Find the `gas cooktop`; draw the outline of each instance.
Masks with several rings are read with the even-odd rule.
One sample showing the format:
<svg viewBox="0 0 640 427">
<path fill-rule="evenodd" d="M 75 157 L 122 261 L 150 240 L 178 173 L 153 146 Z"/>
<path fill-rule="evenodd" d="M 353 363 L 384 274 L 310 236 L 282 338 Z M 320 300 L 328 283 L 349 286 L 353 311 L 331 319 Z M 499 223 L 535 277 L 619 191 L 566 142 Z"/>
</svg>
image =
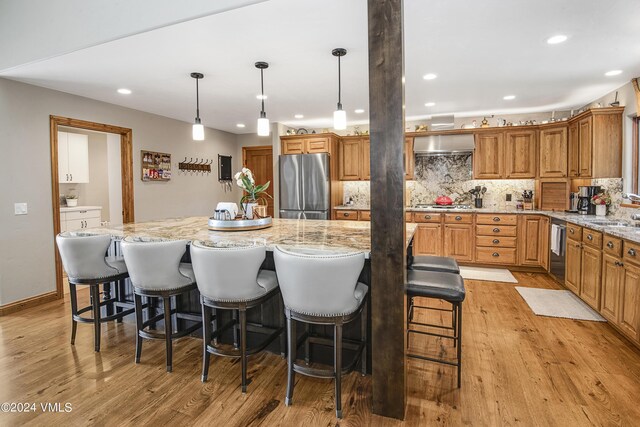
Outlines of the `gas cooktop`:
<svg viewBox="0 0 640 427">
<path fill-rule="evenodd" d="M 449 205 L 448 205 L 426 204 L 419 204 L 414 207 L 418 208 L 439 209 L 471 209 L 470 205 L 457 204 Z"/>
</svg>

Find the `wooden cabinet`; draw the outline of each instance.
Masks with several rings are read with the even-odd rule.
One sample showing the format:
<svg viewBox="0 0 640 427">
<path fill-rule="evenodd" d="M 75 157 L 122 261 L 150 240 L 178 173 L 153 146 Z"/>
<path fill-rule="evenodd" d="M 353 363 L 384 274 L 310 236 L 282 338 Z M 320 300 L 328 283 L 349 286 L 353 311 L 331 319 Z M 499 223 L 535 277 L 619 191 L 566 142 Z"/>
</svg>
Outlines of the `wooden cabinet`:
<svg viewBox="0 0 640 427">
<path fill-rule="evenodd" d="M 491 133 L 482 132 L 475 135 L 475 146 L 473 158 L 474 179 L 496 179 L 503 178 L 503 164 L 504 158 L 503 135 L 501 132 Z"/>
<path fill-rule="evenodd" d="M 413 251 L 415 255 L 426 255 L 441 256 L 443 253 L 443 226 L 439 223 L 420 223 L 417 227 L 414 237 L 414 242 Z"/>
<path fill-rule="evenodd" d="M 620 292 L 620 304 L 619 321 L 618 325 L 623 332 L 629 337 L 637 341 L 640 339 L 640 267 L 624 262 L 624 278 Z"/>
<path fill-rule="evenodd" d="M 306 154 L 327 153 L 331 153 L 331 146 L 332 138 L 331 134 L 323 134 L 308 135 L 301 135 L 285 136 L 281 137 L 281 150 L 283 155 L 294 154 Z"/>
<path fill-rule="evenodd" d="M 619 323 L 620 308 L 620 292 L 623 286 L 624 276 L 624 265 L 620 262 L 619 257 L 605 253 L 603 256 L 602 267 L 602 280 L 600 304 L 600 311 L 601 315 L 611 322 L 617 324 Z"/>
<path fill-rule="evenodd" d="M 413 153 L 414 137 L 405 137 L 404 153 L 404 157 L 405 179 L 408 180 L 412 180 L 414 177 L 414 151 Z"/>
<path fill-rule="evenodd" d="M 361 143 L 361 161 L 360 165 L 361 169 L 360 174 L 360 178 L 363 180 L 370 180 L 370 142 L 369 138 L 364 138 Z"/>
<path fill-rule="evenodd" d="M 566 241 L 565 274 L 565 286 L 577 295 L 580 295 L 580 287 L 582 260 L 582 242 L 568 238 Z"/>
<path fill-rule="evenodd" d="M 443 256 L 452 257 L 459 261 L 473 261 L 474 257 L 474 234 L 473 225 L 461 223 L 462 224 L 445 223 L 444 228 L 444 237 Z"/>
<path fill-rule="evenodd" d="M 335 220 L 350 220 L 357 221 L 358 219 L 358 211 L 356 210 L 336 210 L 335 212 L 336 216 Z"/>
<path fill-rule="evenodd" d="M 549 256 L 549 218 L 545 216 L 533 215 L 521 215 L 519 219 L 518 228 L 518 264 L 525 266 L 540 266 L 548 270 Z"/>
<path fill-rule="evenodd" d="M 65 209 L 61 209 L 60 218 L 60 224 L 61 232 L 70 231 L 75 231 L 90 228 L 96 228 L 101 226 L 101 207 L 90 207 L 84 208 L 80 207 L 72 210 Z"/>
<path fill-rule="evenodd" d="M 568 171 L 569 177 L 578 177 L 579 175 L 580 164 L 579 153 L 580 153 L 579 146 L 580 143 L 578 122 L 574 122 L 569 125 L 568 130 Z"/>
<path fill-rule="evenodd" d="M 537 140 L 535 130 L 524 130 L 522 131 L 509 131 L 505 133 L 504 166 L 505 164 L 504 178 L 515 179 L 536 178 Z"/>
<path fill-rule="evenodd" d="M 366 210 L 362 211 L 359 211 L 358 218 L 361 221 L 371 221 L 371 216 L 370 211 Z"/>
<path fill-rule="evenodd" d="M 60 183 L 89 183 L 89 159 L 88 136 L 86 135 L 64 132 L 58 132 L 58 170 Z"/>
<path fill-rule="evenodd" d="M 581 257 L 581 265 L 580 288 L 579 297 L 597 311 L 599 309 L 600 301 L 602 254 L 601 250 L 588 245 L 583 245 Z"/>
<path fill-rule="evenodd" d="M 567 176 L 567 154 L 568 156 L 567 129 L 566 125 L 559 127 L 552 127 L 540 129 L 539 146 L 539 178 L 562 178 Z"/>
<path fill-rule="evenodd" d="M 339 176 L 340 180 L 361 180 L 362 146 L 362 139 L 357 138 L 355 139 L 343 139 L 339 144 Z"/>
<path fill-rule="evenodd" d="M 592 177 L 592 169 L 591 165 L 592 161 L 592 117 L 587 117 L 578 122 L 579 145 L 578 160 L 578 176 L 583 177 Z"/>
</svg>

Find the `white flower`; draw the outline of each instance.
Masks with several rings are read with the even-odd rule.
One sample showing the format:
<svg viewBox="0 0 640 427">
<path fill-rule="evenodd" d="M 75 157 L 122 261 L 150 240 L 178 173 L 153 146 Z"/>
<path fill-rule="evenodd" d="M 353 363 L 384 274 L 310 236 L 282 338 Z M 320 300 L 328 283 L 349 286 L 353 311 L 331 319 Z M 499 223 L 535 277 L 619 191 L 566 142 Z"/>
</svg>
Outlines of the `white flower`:
<svg viewBox="0 0 640 427">
<path fill-rule="evenodd" d="M 242 173 L 245 174 L 249 174 L 251 171 L 247 168 L 242 168 Z"/>
<path fill-rule="evenodd" d="M 236 182 L 239 187 L 244 188 L 243 183 L 241 179 L 238 179 Z"/>
<path fill-rule="evenodd" d="M 241 173 L 242 172 L 239 172 L 234 175 L 234 179 L 236 180 L 240 179 Z"/>
</svg>

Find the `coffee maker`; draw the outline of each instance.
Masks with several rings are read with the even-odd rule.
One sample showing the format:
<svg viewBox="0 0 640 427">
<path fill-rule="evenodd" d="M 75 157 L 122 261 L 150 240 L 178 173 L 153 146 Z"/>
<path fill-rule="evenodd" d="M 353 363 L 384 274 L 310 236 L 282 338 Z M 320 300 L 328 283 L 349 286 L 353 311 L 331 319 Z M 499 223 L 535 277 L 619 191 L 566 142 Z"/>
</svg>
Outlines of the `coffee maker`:
<svg viewBox="0 0 640 427">
<path fill-rule="evenodd" d="M 578 186 L 578 200 L 577 209 L 579 214 L 588 215 L 595 215 L 595 205 L 591 204 L 591 200 L 593 196 L 601 192 L 601 186 Z"/>
</svg>

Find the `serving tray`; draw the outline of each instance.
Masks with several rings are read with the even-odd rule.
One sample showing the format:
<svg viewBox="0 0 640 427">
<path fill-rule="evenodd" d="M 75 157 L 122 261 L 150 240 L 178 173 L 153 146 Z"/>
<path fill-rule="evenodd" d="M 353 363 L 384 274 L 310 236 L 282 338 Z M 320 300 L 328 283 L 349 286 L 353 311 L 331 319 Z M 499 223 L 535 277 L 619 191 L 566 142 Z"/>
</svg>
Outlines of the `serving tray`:
<svg viewBox="0 0 640 427">
<path fill-rule="evenodd" d="M 265 218 L 246 220 L 248 219 L 220 220 L 209 218 L 208 222 L 208 229 L 214 231 L 244 231 L 264 229 L 272 226 L 272 219 L 270 216 Z"/>
</svg>

